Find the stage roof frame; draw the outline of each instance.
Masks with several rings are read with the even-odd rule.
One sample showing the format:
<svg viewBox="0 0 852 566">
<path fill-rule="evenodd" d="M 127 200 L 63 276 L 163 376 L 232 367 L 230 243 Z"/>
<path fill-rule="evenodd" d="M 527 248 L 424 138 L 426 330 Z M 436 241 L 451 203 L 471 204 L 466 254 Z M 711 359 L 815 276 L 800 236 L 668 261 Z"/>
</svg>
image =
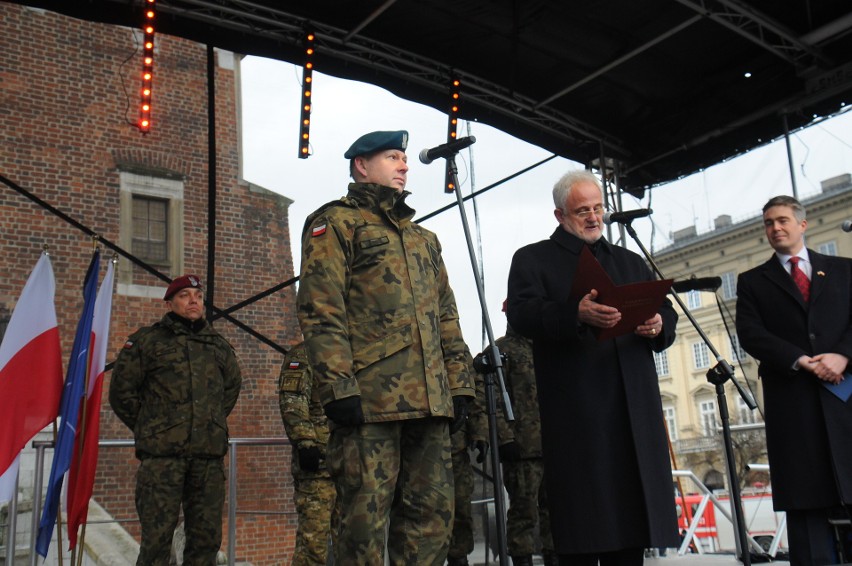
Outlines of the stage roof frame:
<svg viewBox="0 0 852 566">
<path fill-rule="evenodd" d="M 681 178 L 750 150 L 839 111 L 852 101 L 852 8 L 847 0 L 593 0 L 585 3 L 556 0 L 359 0 L 313 0 L 304 3 L 275 0 L 157 0 L 158 31 L 244 54 L 303 63 L 302 41 L 306 30 L 316 33 L 315 70 L 326 74 L 376 84 L 400 96 L 446 112 L 451 79 L 460 79 L 462 92 L 461 118 L 484 122 L 566 158 L 590 165 L 602 156 L 618 162 L 619 187 L 634 193 Z M 141 26 L 143 3 L 139 0 L 22 0 L 17 2 L 92 21 L 135 27 Z"/>
</svg>

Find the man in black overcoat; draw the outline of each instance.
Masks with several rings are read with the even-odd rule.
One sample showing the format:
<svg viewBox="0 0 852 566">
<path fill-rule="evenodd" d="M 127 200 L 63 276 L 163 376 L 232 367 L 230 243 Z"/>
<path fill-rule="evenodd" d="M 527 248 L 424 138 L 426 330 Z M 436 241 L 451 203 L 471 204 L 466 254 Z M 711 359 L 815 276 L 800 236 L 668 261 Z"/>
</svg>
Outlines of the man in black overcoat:
<svg viewBox="0 0 852 566">
<path fill-rule="evenodd" d="M 766 237 L 775 252 L 765 263 L 739 275 L 736 324 L 740 345 L 758 361 L 764 396 L 766 431 L 774 507 L 787 513 L 791 564 L 831 564 L 839 561 L 829 517 L 848 518 L 852 494 L 852 401 L 842 399 L 828 390 L 843 380 L 852 351 L 852 263 L 849 259 L 822 255 L 806 248 L 803 241 L 807 223 L 803 206 L 793 197 L 779 196 L 769 200 L 762 210 Z M 801 290 L 795 280 L 803 281 Z"/>
<path fill-rule="evenodd" d="M 653 353 L 663 350 L 674 342 L 677 316 L 667 300 L 655 316 L 624 335 L 598 342 L 592 329 L 613 327 L 622 318 L 619 310 L 595 301 L 598 293 L 594 290 L 579 299 L 570 295 L 582 248 L 588 246 L 616 285 L 654 279 L 643 258 L 602 238 L 603 196 L 599 180 L 587 171 L 572 171 L 557 182 L 553 191 L 558 227 L 549 239 L 525 247 L 515 252 L 509 276 L 507 314 L 511 327 L 532 340 L 541 416 L 542 446 L 554 546 L 562 565 L 641 565 L 645 548 L 678 546 L 678 535 L 664 421 Z"/>
</svg>

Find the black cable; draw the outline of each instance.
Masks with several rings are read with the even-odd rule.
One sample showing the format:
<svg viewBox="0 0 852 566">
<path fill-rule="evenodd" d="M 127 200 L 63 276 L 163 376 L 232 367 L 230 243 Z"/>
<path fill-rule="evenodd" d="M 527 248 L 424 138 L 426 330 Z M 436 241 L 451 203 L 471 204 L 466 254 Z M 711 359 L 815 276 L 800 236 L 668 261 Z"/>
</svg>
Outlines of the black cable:
<svg viewBox="0 0 852 566">
<path fill-rule="evenodd" d="M 751 381 L 746 374 L 742 359 L 740 358 L 739 351 L 741 347 L 739 343 L 739 338 L 737 335 L 737 343 L 735 348 L 732 339 L 733 335 L 729 326 L 728 319 L 733 317 L 730 311 L 719 296 L 717 291 L 714 293 L 724 327 L 727 335 L 729 339 L 729 343 L 732 347 L 733 355 L 743 375 L 746 385 L 754 400 L 758 399 L 757 393 L 752 388 Z M 758 412 L 765 423 L 765 417 L 759 403 L 756 403 Z M 725 315 L 726 310 L 729 317 L 727 319 Z"/>
</svg>

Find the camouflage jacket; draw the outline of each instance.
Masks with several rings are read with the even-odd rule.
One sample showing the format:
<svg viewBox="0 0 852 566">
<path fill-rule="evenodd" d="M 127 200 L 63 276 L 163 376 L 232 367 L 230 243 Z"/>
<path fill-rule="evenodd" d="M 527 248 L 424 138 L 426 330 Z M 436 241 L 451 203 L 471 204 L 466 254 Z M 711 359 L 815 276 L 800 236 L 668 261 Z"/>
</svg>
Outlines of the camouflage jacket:
<svg viewBox="0 0 852 566">
<path fill-rule="evenodd" d="M 204 320 L 196 322 L 197 330 L 193 330 L 169 313 L 153 326 L 142 328 L 130 336 L 117 358 L 111 377 L 109 398 L 113 411 L 134 433 L 137 457 L 166 456 L 211 458 L 224 456 L 228 447 L 228 429 L 226 419 L 236 404 L 242 381 L 237 358 L 230 344 Z"/>
<path fill-rule="evenodd" d="M 298 316 L 322 403 L 359 394 L 366 422 L 394 421 L 432 416 L 452 417 L 452 395 L 474 396 L 473 382 L 464 359 L 465 346 L 460 329 L 454 296 L 449 284 L 437 236 L 411 221 L 415 211 L 403 203 L 407 192 L 399 193 L 392 188 L 371 184 L 352 183 L 347 196 L 323 207 L 308 217 L 303 235 L 300 283 L 298 295 Z"/>
<path fill-rule="evenodd" d="M 504 336 L 496 340 L 496 344 L 502 353 L 506 355 L 505 372 L 506 386 L 512 406 L 515 421 L 507 422 L 503 416 L 504 403 L 499 391 L 496 392 L 500 409 L 498 419 L 498 437 L 501 445 L 513 441 L 518 443 L 523 458 L 538 458 L 542 457 L 541 438 L 541 427 L 532 349 L 532 340 L 519 335 L 509 326 Z"/>
<path fill-rule="evenodd" d="M 300 469 L 297 446 L 318 446 L 324 456 L 329 434 L 329 426 L 313 382 L 312 374 L 303 342 L 292 348 L 284 357 L 279 378 L 279 407 L 286 433 L 293 447 L 291 469 L 293 476 L 297 478 L 320 477 L 329 477 L 324 460 L 320 460 L 320 468 L 318 472 L 308 472 Z"/>
</svg>

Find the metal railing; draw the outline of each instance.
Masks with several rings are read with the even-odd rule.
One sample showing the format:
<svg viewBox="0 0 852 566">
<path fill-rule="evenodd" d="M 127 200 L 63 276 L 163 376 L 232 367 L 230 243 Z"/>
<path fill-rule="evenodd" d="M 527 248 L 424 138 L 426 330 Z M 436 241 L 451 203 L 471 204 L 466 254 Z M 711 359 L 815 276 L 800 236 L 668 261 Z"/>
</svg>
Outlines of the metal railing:
<svg viewBox="0 0 852 566">
<path fill-rule="evenodd" d="M 684 470 L 672 470 L 672 477 L 682 477 L 691 479 L 703 495 L 701 500 L 693 514 L 678 551 L 679 556 L 687 553 L 691 543 L 693 543 L 698 553 L 703 555 L 704 551 L 700 540 L 696 535 L 696 531 L 704 517 L 708 503 L 712 503 L 716 508 L 732 525 L 737 525 L 731 514 L 732 508 L 723 504 L 710 489 L 701 482 L 692 471 Z M 776 555 L 786 528 L 786 514 L 782 514 L 782 517 L 775 530 L 769 549 L 765 550 L 749 533 L 747 537 L 749 545 L 760 555 L 768 554 L 773 557 Z M 757 469 L 759 465 L 752 464 L 750 468 Z M 733 498 L 730 498 L 730 505 L 733 505 Z M 686 509 L 682 509 L 684 516 L 686 516 Z"/>
<path fill-rule="evenodd" d="M 229 450 L 228 489 L 229 493 L 227 546 L 228 564 L 233 565 L 236 561 L 236 526 L 237 504 L 237 455 L 239 446 L 276 446 L 289 445 L 289 439 L 283 438 L 229 438 Z M 36 544 L 39 520 L 41 513 L 44 473 L 45 451 L 54 447 L 54 441 L 33 441 L 32 445 L 36 453 L 33 490 L 33 504 L 30 531 L 29 556 L 29 566 L 36 566 L 37 562 Z M 14 557 L 16 548 L 18 492 L 16 487 L 14 497 L 9 506 L 9 518 L 6 554 L 6 565 L 14 564 Z M 100 440 L 99 446 L 105 448 L 128 448 L 134 446 L 134 440 Z"/>
<path fill-rule="evenodd" d="M 237 460 L 241 446 L 278 446 L 289 445 L 289 439 L 283 438 L 233 438 L 229 439 L 228 496 L 227 557 L 229 566 L 236 564 L 238 497 L 237 476 Z M 697 553 L 705 553 L 700 541 L 695 532 L 711 502 L 728 521 L 734 524 L 730 507 L 722 503 L 710 489 L 700 481 L 691 470 L 672 470 L 672 476 L 690 479 L 702 494 L 702 498 L 693 515 L 678 551 L 679 556 L 687 553 L 690 543 L 694 542 Z M 45 450 L 54 446 L 54 441 L 34 441 L 32 445 L 36 452 L 36 459 L 34 473 L 33 496 L 29 551 L 29 566 L 36 566 L 37 562 L 36 545 L 39 519 L 41 510 L 44 474 Z M 15 545 L 17 526 L 17 509 L 18 497 L 17 489 L 9 508 L 9 534 L 7 539 L 6 564 L 14 564 Z M 760 554 L 768 554 L 774 557 L 777 552 L 786 528 L 786 517 L 782 517 L 773 536 L 768 552 L 748 534 L 748 544 Z M 105 448 L 127 448 L 135 446 L 133 440 L 101 440 L 98 445 Z M 478 505 L 484 504 L 487 509 L 490 498 L 472 502 Z M 768 466 L 752 463 L 751 469 L 763 468 Z M 757 428 L 761 425 L 748 425 L 741 428 Z M 274 513 L 265 511 L 256 511 L 253 513 Z"/>
</svg>

